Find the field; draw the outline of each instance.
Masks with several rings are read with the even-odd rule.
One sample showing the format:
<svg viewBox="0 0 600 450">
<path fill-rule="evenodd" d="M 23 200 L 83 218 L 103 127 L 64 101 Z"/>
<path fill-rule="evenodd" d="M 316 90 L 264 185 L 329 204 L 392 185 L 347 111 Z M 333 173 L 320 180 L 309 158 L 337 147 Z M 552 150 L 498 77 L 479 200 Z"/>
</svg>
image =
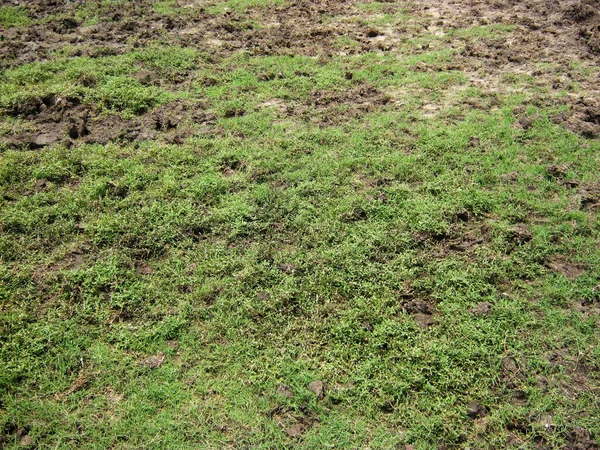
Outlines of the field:
<svg viewBox="0 0 600 450">
<path fill-rule="evenodd" d="M 597 0 L 478 0 L 143 0 L 0 1 L 0 448 L 73 449 L 285 449 L 600 449 L 600 5 Z"/>
</svg>

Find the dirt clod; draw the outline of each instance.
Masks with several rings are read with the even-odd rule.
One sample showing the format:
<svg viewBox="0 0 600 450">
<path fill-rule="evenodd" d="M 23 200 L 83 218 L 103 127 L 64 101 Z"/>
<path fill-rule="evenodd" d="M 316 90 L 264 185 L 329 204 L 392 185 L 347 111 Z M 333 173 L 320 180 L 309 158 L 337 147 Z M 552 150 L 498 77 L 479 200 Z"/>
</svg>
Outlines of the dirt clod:
<svg viewBox="0 0 600 450">
<path fill-rule="evenodd" d="M 35 441 L 32 437 L 28 435 L 23 435 L 19 440 L 19 446 L 27 448 L 30 448 L 35 446 Z"/>
<path fill-rule="evenodd" d="M 467 413 L 469 417 L 474 419 L 486 416 L 488 412 L 487 408 L 481 404 L 477 402 L 470 402 L 467 408 Z"/>
<path fill-rule="evenodd" d="M 280 384 L 276 390 L 276 394 L 282 397 L 289 398 L 293 398 L 293 393 L 290 387 L 286 385 Z"/>
<path fill-rule="evenodd" d="M 532 240 L 533 236 L 525 224 L 516 224 L 509 230 L 512 241 L 517 244 L 524 244 Z"/>
<path fill-rule="evenodd" d="M 509 374 L 516 374 L 518 371 L 518 367 L 516 361 L 512 358 L 507 356 L 502 359 L 501 367 L 504 373 Z"/>
<path fill-rule="evenodd" d="M 324 397 L 327 390 L 327 385 L 321 381 L 320 380 L 316 380 L 308 384 L 309 391 L 310 390 L 316 395 L 318 399 L 322 399 Z"/>
<path fill-rule="evenodd" d="M 553 178 L 564 178 L 567 174 L 569 170 L 569 165 L 565 164 L 559 164 L 555 165 L 549 165 L 546 169 L 548 175 Z"/>
<path fill-rule="evenodd" d="M 429 315 L 433 314 L 435 309 L 434 305 L 430 302 L 421 299 L 415 298 L 417 299 L 412 299 L 408 301 L 404 304 L 404 308 L 408 313 L 412 314 L 416 314 L 420 313 Z"/>
<path fill-rule="evenodd" d="M 472 313 L 479 316 L 484 315 L 486 315 L 490 313 L 492 309 L 492 304 L 489 302 L 480 302 L 472 309 L 471 310 Z"/>
<path fill-rule="evenodd" d="M 296 423 L 286 430 L 286 434 L 291 438 L 292 438 L 296 439 L 301 437 L 306 431 L 308 429 L 308 425 L 304 423 Z"/>
<path fill-rule="evenodd" d="M 139 361 L 138 365 L 149 369 L 155 369 L 160 367 L 166 360 L 166 355 L 163 353 L 159 353 L 159 354 L 151 356 Z"/>
</svg>

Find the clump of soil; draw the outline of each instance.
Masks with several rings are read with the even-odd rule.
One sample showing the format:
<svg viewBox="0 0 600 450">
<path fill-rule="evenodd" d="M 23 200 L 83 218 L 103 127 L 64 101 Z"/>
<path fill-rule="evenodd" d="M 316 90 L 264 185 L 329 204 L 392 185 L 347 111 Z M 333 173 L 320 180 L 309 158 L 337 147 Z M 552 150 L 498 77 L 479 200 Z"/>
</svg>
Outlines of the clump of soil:
<svg viewBox="0 0 600 450">
<path fill-rule="evenodd" d="M 51 96 L 46 98 L 34 97 L 8 110 L 10 115 L 26 120 L 31 125 L 28 130 L 12 136 L 4 137 L 3 142 L 14 148 L 39 149 L 59 143 L 69 146 L 76 142 L 105 144 L 111 142 L 128 142 L 161 139 L 169 143 L 181 143 L 188 137 L 194 134 L 194 130 L 200 126 L 214 122 L 214 116 L 203 112 L 199 105 L 182 102 L 176 102 L 163 105 L 155 110 L 133 119 L 128 120 L 114 114 L 106 115 L 93 106 L 83 104 L 76 98 Z M 36 131 L 29 131 L 31 127 Z"/>
<path fill-rule="evenodd" d="M 257 55 L 306 55 L 311 56 L 330 55 L 338 51 L 334 45 L 335 39 L 341 36 L 353 36 L 367 48 L 372 44 L 367 37 L 370 31 L 359 24 L 349 24 L 342 20 L 325 20 L 326 17 L 350 17 L 357 15 L 353 1 L 324 0 L 317 2 L 302 0 L 287 2 L 284 8 L 250 8 L 244 11 L 231 11 L 218 15 L 210 14 L 199 4 L 186 9 L 186 14 L 173 16 L 155 11 L 151 1 L 129 2 L 103 6 L 100 22 L 89 26 L 76 20 L 76 13 L 81 1 L 68 2 L 22 1 L 14 0 L 13 4 L 26 8 L 30 17 L 40 20 L 55 15 L 63 17 L 58 21 L 51 21 L 24 28 L 0 29 L 0 38 L 4 41 L 0 51 L 0 69 L 29 62 L 47 59 L 52 52 L 68 44 L 77 48 L 75 56 L 99 57 L 122 54 L 134 48 L 143 47 L 154 41 L 201 48 L 217 57 L 227 57 L 242 50 Z"/>
<path fill-rule="evenodd" d="M 390 97 L 371 85 L 362 85 L 343 91 L 333 91 L 317 90 L 313 91 L 308 99 L 301 106 L 290 112 L 294 115 L 303 117 L 309 121 L 315 122 L 321 125 L 333 125 L 343 123 L 350 119 L 383 107 L 392 101 Z"/>
<path fill-rule="evenodd" d="M 426 2 L 422 0 L 416 4 L 416 9 L 438 26 L 449 28 L 464 28 L 497 24 L 517 27 L 508 33 L 468 41 L 463 47 L 457 59 L 457 65 L 476 74 L 474 78 L 480 78 L 482 73 L 487 73 L 481 83 L 497 90 L 497 82 L 490 79 L 504 73 L 523 73 L 534 77 L 535 83 L 550 88 L 556 93 L 575 82 L 585 87 L 582 92 L 592 92 L 600 90 L 600 76 L 583 77 L 572 70 L 571 63 L 584 62 L 597 68 L 600 64 L 600 9 L 597 0 L 578 0 L 556 1 L 528 0 L 516 2 L 511 0 L 456 2 Z M 593 138 L 600 136 L 600 111 L 597 97 L 584 94 L 568 97 L 562 101 L 569 106 L 570 112 L 555 116 L 554 121 L 577 133 Z M 557 68 L 546 73 L 540 71 L 532 65 L 538 62 L 553 63 Z"/>
<path fill-rule="evenodd" d="M 600 449 L 600 445 L 598 443 L 593 437 L 591 433 L 586 429 L 582 427 L 574 427 L 569 433 L 566 439 L 567 448 L 575 450 L 595 450 Z"/>
</svg>

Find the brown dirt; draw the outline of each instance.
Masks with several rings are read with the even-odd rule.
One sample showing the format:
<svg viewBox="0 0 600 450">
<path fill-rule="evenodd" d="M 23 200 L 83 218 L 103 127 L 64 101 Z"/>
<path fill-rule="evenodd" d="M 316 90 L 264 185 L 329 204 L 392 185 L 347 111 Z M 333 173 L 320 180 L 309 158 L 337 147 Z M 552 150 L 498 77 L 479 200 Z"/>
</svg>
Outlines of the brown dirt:
<svg viewBox="0 0 600 450">
<path fill-rule="evenodd" d="M 583 208 L 596 209 L 600 209 L 600 183 L 591 183 L 580 186 L 579 192 L 581 199 L 581 205 Z"/>
<path fill-rule="evenodd" d="M 216 117 L 204 113 L 202 105 L 189 102 L 175 102 L 164 105 L 135 119 L 127 120 L 117 115 L 106 115 L 89 105 L 82 105 L 77 98 L 63 97 L 56 98 L 51 96 L 46 98 L 31 98 L 27 102 L 17 105 L 8 112 L 10 116 L 21 118 L 30 125 L 26 131 L 4 137 L 4 142 L 14 148 L 40 149 L 47 146 L 59 143 L 70 146 L 77 142 L 105 144 L 111 142 L 127 142 L 151 140 L 161 140 L 168 143 L 181 143 L 187 138 L 207 125 L 214 124 Z"/>
<path fill-rule="evenodd" d="M 598 443 L 594 438 L 589 431 L 584 428 L 580 427 L 574 427 L 569 433 L 566 439 L 566 444 L 565 449 L 574 450 L 595 450 L 600 449 L 600 445 Z"/>
<path fill-rule="evenodd" d="M 546 263 L 546 267 L 559 273 L 572 280 L 579 277 L 585 273 L 585 266 L 567 261 L 563 255 L 557 255 L 550 261 Z"/>
<path fill-rule="evenodd" d="M 505 38 L 491 38 L 483 40 L 474 45 L 467 45 L 463 52 L 464 57 L 476 57 L 481 64 L 490 64 L 499 67 L 504 63 L 524 63 L 533 59 L 544 60 L 564 61 L 565 57 L 576 57 L 596 60 L 600 54 L 600 47 L 598 47 L 600 14 L 597 0 L 544 1 L 540 0 L 499 0 L 491 1 L 475 0 L 465 1 L 440 0 L 433 2 L 418 2 L 419 9 L 436 20 L 439 26 L 466 28 L 476 25 L 500 24 L 517 26 L 515 33 Z"/>
<path fill-rule="evenodd" d="M 592 68 L 600 66 L 600 2 L 596 0 L 573 0 L 561 1 L 527 0 L 523 1 L 509 0 L 439 0 L 432 2 L 422 0 L 416 3 L 416 10 L 429 19 L 426 26 L 438 28 L 442 32 L 447 29 L 496 24 L 515 26 L 513 31 L 502 36 L 486 37 L 465 43 L 457 38 L 450 44 L 461 51 L 454 63 L 470 75 L 472 82 L 487 90 L 495 91 L 499 89 L 499 78 L 505 73 L 516 73 L 533 77 L 535 85 L 549 87 L 552 94 L 571 87 L 575 82 L 583 88 L 578 94 L 573 93 L 561 101 L 569 106 L 569 112 L 557 115 L 553 120 L 571 130 L 589 137 L 600 136 L 600 104 L 597 93 L 600 89 L 600 73 Z M 573 63 L 582 63 L 593 70 L 593 76 L 585 76 L 572 69 Z M 554 69 L 542 71 L 535 65 L 540 62 L 551 63 Z M 540 98 L 540 102 L 548 104 L 550 96 L 546 95 Z"/>
<path fill-rule="evenodd" d="M 323 125 L 336 125 L 358 117 L 390 103 L 391 98 L 373 86 L 365 84 L 345 91 L 336 92 L 319 90 L 313 91 L 307 101 L 295 111 L 291 111 L 292 115 L 301 116 L 307 120 Z M 342 114 L 337 112 L 342 109 Z"/>
<path fill-rule="evenodd" d="M 458 51 L 452 64 L 440 69 L 420 62 L 413 69 L 419 71 L 460 69 L 468 75 L 473 83 L 492 93 L 499 88 L 499 79 L 503 73 L 513 72 L 531 75 L 540 83 L 557 93 L 567 85 L 577 82 L 583 89 L 561 101 L 569 105 L 569 112 L 558 115 L 552 119 L 573 131 L 592 138 L 600 135 L 600 100 L 591 93 L 600 91 L 600 74 L 586 78 L 572 70 L 571 63 L 581 62 L 592 67 L 600 65 L 600 16 L 598 0 L 570 1 L 514 0 L 438 0 L 434 2 L 420 0 L 409 6 L 416 18 L 387 30 L 370 27 L 361 17 L 364 13 L 354 0 L 299 0 L 288 2 L 285 7 L 259 8 L 209 15 L 204 1 L 178 0 L 186 14 L 174 15 L 160 14 L 145 2 L 131 2 L 118 7 L 104 6 L 99 11 L 100 22 L 92 25 L 81 23 L 76 11 L 85 3 L 81 1 L 57 2 L 14 0 L 11 4 L 25 7 L 32 19 L 42 21 L 29 27 L 1 29 L 0 69 L 52 58 L 52 52 L 68 45 L 74 49 L 74 56 L 95 57 L 120 54 L 156 42 L 201 48 L 214 62 L 241 51 L 256 55 L 306 55 L 324 59 L 342 53 L 392 50 L 407 39 L 426 34 L 444 35 L 454 28 L 494 24 L 516 25 L 515 31 L 494 37 L 475 39 L 453 38 L 449 44 Z M 125 120 L 115 115 L 105 115 L 75 98 L 34 98 L 6 113 L 12 116 L 23 118 L 28 126 L 1 139 L 11 147 L 37 149 L 59 143 L 69 146 L 79 141 L 91 143 L 126 142 L 157 139 L 170 143 L 182 143 L 188 137 L 213 126 L 216 118 L 202 113 L 202 105 L 187 105 L 183 102 L 172 103 L 133 120 Z M 390 96 L 369 85 L 363 84 L 341 92 L 314 91 L 306 102 L 296 107 L 277 106 L 286 113 L 325 126 L 338 124 L 394 102 Z M 169 83 L 176 85 L 186 81 L 189 74 L 175 72 L 168 80 L 144 68 L 136 75 L 143 84 Z M 350 38 L 357 43 L 356 47 L 340 49 L 336 41 L 340 37 Z M 480 243 L 466 241 L 453 244 L 455 251 L 466 251 Z M 534 65 L 538 62 L 552 62 L 556 68 L 544 74 Z M 399 6 L 390 4 L 385 11 L 396 12 Z M 81 80 L 93 86 L 94 80 Z M 59 19 L 43 21 L 51 16 Z"/>
<path fill-rule="evenodd" d="M 132 2 L 114 7 L 105 7 L 100 12 L 101 22 L 87 26 L 77 19 L 76 12 L 82 1 L 62 2 L 30 1 L 14 0 L 11 4 L 27 8 L 29 15 L 35 20 L 41 20 L 55 15 L 62 18 L 25 28 L 0 29 L 0 34 L 5 42 L 1 51 L 0 68 L 46 59 L 52 51 L 69 44 L 77 49 L 75 56 L 88 56 L 93 57 L 122 54 L 134 48 L 142 47 L 154 41 L 177 43 L 182 46 L 194 46 L 220 57 L 243 51 L 258 55 L 297 54 L 313 56 L 330 55 L 336 50 L 332 43 L 337 37 L 352 35 L 368 49 L 372 46 L 372 30 L 360 24 L 348 25 L 338 20 L 327 20 L 331 17 L 350 17 L 360 14 L 355 10 L 353 1 L 316 0 L 301 0 L 291 1 L 284 7 L 250 9 L 242 12 L 232 11 L 220 15 L 208 14 L 201 2 L 177 1 L 187 14 L 179 15 L 166 15 L 153 10 L 148 1 Z M 255 27 L 256 22 L 261 23 L 262 27 Z"/>
<path fill-rule="evenodd" d="M 318 425 L 319 417 L 312 413 L 309 409 L 307 405 L 302 405 L 297 409 L 293 410 L 287 407 L 277 406 L 271 410 L 269 414 L 278 425 L 282 427 L 287 436 L 293 439 L 299 439 L 310 429 Z"/>
</svg>

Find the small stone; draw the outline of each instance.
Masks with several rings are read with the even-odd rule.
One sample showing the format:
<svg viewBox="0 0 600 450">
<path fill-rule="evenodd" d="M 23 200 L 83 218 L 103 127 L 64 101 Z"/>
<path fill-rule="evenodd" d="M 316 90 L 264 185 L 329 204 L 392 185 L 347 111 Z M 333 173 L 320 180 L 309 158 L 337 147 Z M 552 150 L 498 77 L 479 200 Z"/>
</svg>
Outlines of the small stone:
<svg viewBox="0 0 600 450">
<path fill-rule="evenodd" d="M 276 394 L 282 397 L 289 398 L 293 398 L 293 393 L 290 387 L 286 386 L 287 385 L 280 384 L 277 389 Z"/>
<path fill-rule="evenodd" d="M 486 407 L 477 402 L 470 402 L 467 408 L 467 412 L 468 416 L 474 419 L 486 416 L 488 413 L 488 411 Z"/>
<path fill-rule="evenodd" d="M 314 393 L 315 393 L 318 399 L 322 399 L 324 396 L 327 389 L 327 385 L 322 382 L 323 381 L 318 380 L 311 382 L 308 386 L 308 388 Z"/>
<path fill-rule="evenodd" d="M 160 354 L 152 356 L 149 357 L 144 359 L 138 363 L 141 367 L 145 367 L 151 369 L 155 369 L 161 366 L 166 360 L 166 356 L 164 353 L 160 353 Z"/>
<path fill-rule="evenodd" d="M 32 447 L 35 445 L 35 441 L 32 437 L 28 435 L 23 435 L 19 440 L 19 445 L 22 447 Z"/>
<path fill-rule="evenodd" d="M 471 311 L 472 313 L 476 315 L 486 315 L 490 312 L 492 308 L 492 304 L 488 302 L 479 302 Z"/>
</svg>

